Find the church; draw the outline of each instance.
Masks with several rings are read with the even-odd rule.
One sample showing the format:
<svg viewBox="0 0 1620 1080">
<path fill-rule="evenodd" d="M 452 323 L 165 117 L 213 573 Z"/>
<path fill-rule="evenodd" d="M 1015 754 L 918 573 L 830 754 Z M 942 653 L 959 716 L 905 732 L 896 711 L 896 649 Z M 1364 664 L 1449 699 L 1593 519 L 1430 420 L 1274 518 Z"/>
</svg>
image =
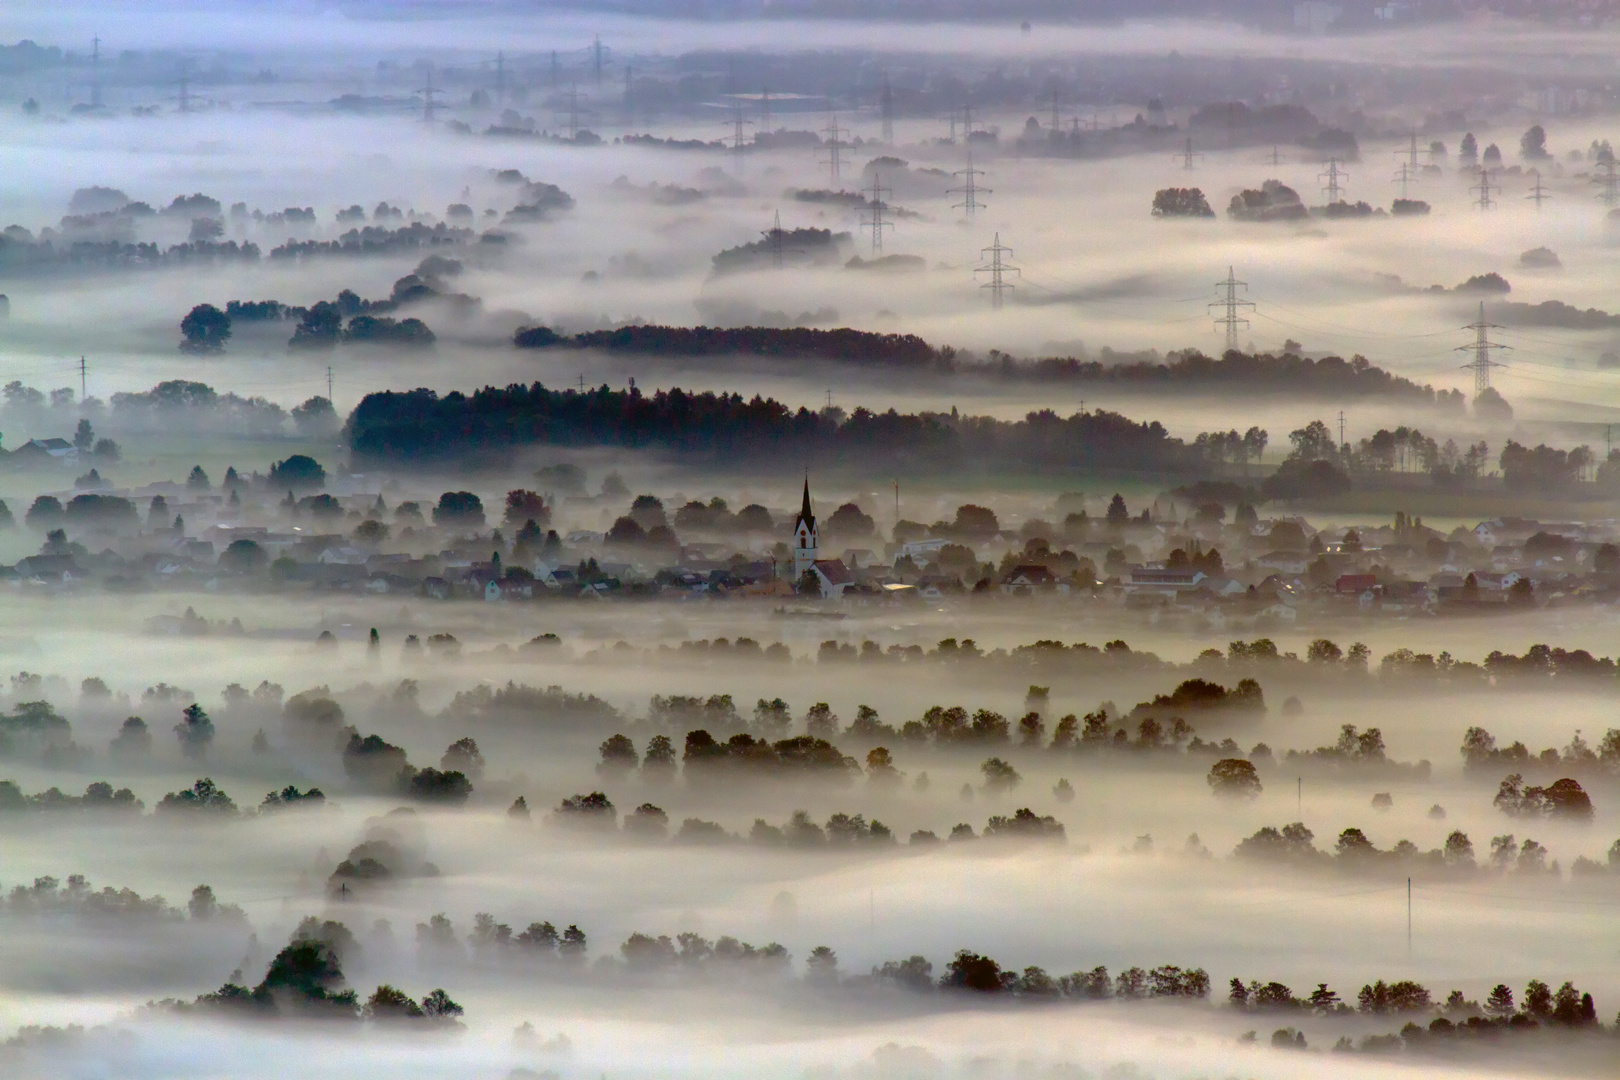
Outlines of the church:
<svg viewBox="0 0 1620 1080">
<path fill-rule="evenodd" d="M 813 572 L 819 584 L 821 595 L 828 598 L 838 598 L 853 581 L 853 576 L 841 559 L 822 560 L 818 558 L 819 530 L 812 508 L 807 476 L 805 478 L 801 508 L 793 523 L 792 582 L 796 587 L 806 572 Z"/>
</svg>

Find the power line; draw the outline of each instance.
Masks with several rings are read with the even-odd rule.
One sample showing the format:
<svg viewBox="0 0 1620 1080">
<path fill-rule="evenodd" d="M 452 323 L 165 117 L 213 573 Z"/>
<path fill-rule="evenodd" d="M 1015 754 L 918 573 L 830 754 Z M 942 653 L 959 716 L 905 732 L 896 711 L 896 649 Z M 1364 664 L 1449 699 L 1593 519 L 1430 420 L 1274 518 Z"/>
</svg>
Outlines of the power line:
<svg viewBox="0 0 1620 1080">
<path fill-rule="evenodd" d="M 1482 300 L 1479 306 L 1478 320 L 1463 328 L 1475 331 L 1476 339 L 1473 344 L 1459 347 L 1454 351 L 1473 352 L 1475 359 L 1461 367 L 1465 370 L 1473 370 L 1475 378 L 1475 397 L 1490 389 L 1490 371 L 1491 367 L 1506 368 L 1505 364 L 1492 360 L 1489 353 L 1492 348 L 1500 350 L 1510 348 L 1490 341 L 1487 334 L 1490 329 L 1503 329 L 1498 325 L 1485 322 L 1484 304 Z"/>
<path fill-rule="evenodd" d="M 1349 174 L 1340 168 L 1337 158 L 1329 158 L 1328 168 L 1317 176 L 1319 180 L 1326 180 L 1326 184 L 1322 189 L 1327 196 L 1328 204 L 1332 205 L 1342 201 L 1342 189 L 1341 180 L 1348 179 Z"/>
<path fill-rule="evenodd" d="M 886 72 L 883 77 L 880 96 L 881 137 L 886 144 L 892 143 L 894 138 L 893 125 L 893 97 L 891 85 Z"/>
<path fill-rule="evenodd" d="M 981 250 L 981 258 L 988 254 L 990 262 L 975 269 L 975 274 L 988 274 L 990 279 L 979 287 L 990 290 L 993 310 L 1001 310 L 1005 291 L 1016 287 L 1004 280 L 1007 273 L 1019 277 L 1020 271 L 1005 261 L 1004 256 L 1011 256 L 1014 250 L 1000 244 L 998 231 L 992 246 Z"/>
<path fill-rule="evenodd" d="M 882 200 L 884 193 L 892 194 L 892 190 L 882 187 L 880 173 L 874 172 L 870 203 L 866 208 L 870 220 L 863 222 L 863 227 L 871 230 L 871 248 L 873 255 L 883 251 L 883 231 L 894 227 L 892 222 L 884 221 L 883 216 L 885 205 Z"/>
<path fill-rule="evenodd" d="M 1612 205 L 1620 200 L 1620 175 L 1615 160 L 1611 157 L 1605 157 L 1596 163 L 1600 174 L 1591 181 L 1602 186 L 1602 190 L 1597 197 L 1606 204 Z"/>
<path fill-rule="evenodd" d="M 962 194 L 965 200 L 952 207 L 964 209 L 967 220 L 971 223 L 977 210 L 985 208 L 986 204 L 979 200 L 978 195 L 992 193 L 990 189 L 978 186 L 976 178 L 985 175 L 982 171 L 974 169 L 971 146 L 968 147 L 967 168 L 953 173 L 952 177 L 963 177 L 962 186 L 948 189 L 946 194 Z"/>
<path fill-rule="evenodd" d="M 842 150 L 845 144 L 841 140 L 842 136 L 848 134 L 848 130 L 839 126 L 836 111 L 830 115 L 829 125 L 821 130 L 821 134 L 826 135 L 828 140 L 822 145 L 826 156 L 825 164 L 829 167 L 830 178 L 835 188 L 841 183 L 842 157 Z"/>
<path fill-rule="evenodd" d="M 1209 303 L 1209 307 L 1222 309 L 1223 313 L 1215 318 L 1214 324 L 1225 329 L 1226 352 L 1239 350 L 1238 332 L 1240 327 L 1247 328 L 1251 324 L 1238 313 L 1243 308 L 1254 309 L 1256 305 L 1252 302 L 1238 299 L 1238 288 L 1247 289 L 1247 283 L 1236 280 L 1231 265 L 1227 277 L 1224 281 L 1216 282 L 1217 289 L 1224 290 L 1224 296 L 1216 302 Z"/>
<path fill-rule="evenodd" d="M 1530 193 L 1525 196 L 1526 200 L 1534 201 L 1539 212 L 1544 201 L 1550 200 L 1554 197 L 1547 192 L 1541 181 L 1541 176 L 1538 169 L 1532 169 L 1531 174 L 1534 178 L 1534 185 Z"/>
<path fill-rule="evenodd" d="M 1494 201 L 1491 196 L 1493 190 L 1490 185 L 1490 176 L 1488 168 L 1482 166 L 1479 171 L 1479 183 L 1470 187 L 1470 191 L 1478 192 L 1478 197 L 1475 203 L 1482 212 L 1491 209 L 1494 205 Z"/>
<path fill-rule="evenodd" d="M 1192 139 L 1190 134 L 1185 137 L 1184 149 L 1174 156 L 1174 160 L 1180 161 L 1185 169 L 1192 170 L 1195 166 L 1196 159 L 1204 158 L 1204 154 L 1194 151 Z"/>
</svg>

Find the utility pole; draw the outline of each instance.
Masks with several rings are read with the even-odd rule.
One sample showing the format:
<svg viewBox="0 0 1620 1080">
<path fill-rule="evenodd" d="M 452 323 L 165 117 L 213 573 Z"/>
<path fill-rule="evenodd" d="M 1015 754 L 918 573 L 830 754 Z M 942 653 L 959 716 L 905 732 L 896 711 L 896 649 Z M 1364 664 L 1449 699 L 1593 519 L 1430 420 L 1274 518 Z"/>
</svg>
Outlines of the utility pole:
<svg viewBox="0 0 1620 1080">
<path fill-rule="evenodd" d="M 1492 191 L 1490 184 L 1489 170 L 1482 166 L 1479 171 L 1479 184 L 1470 187 L 1470 191 L 1478 192 L 1478 198 L 1476 204 L 1482 212 L 1488 210 L 1494 205 L 1494 201 L 1491 197 Z"/>
<path fill-rule="evenodd" d="M 880 96 L 881 137 L 886 144 L 892 144 L 894 138 L 893 121 L 893 98 L 891 85 L 887 73 L 884 73 Z"/>
<path fill-rule="evenodd" d="M 759 131 L 769 133 L 771 129 L 772 118 L 771 113 L 771 99 L 769 87 L 765 87 L 762 92 L 761 99 L 761 117 Z"/>
<path fill-rule="evenodd" d="M 842 157 L 842 150 L 845 144 L 841 141 L 843 135 L 848 134 L 848 130 L 839 126 L 836 113 L 832 113 L 827 127 L 823 128 L 821 133 L 827 136 L 827 141 L 822 145 L 827 156 L 825 163 L 829 168 L 830 178 L 835 188 L 841 183 Z"/>
<path fill-rule="evenodd" d="M 568 107 L 568 124 L 569 136 L 571 140 L 577 139 L 581 127 L 580 120 L 581 114 L 580 103 L 582 96 L 577 90 L 577 84 L 571 84 L 570 90 L 564 97 Z"/>
<path fill-rule="evenodd" d="M 883 251 L 883 229 L 893 229 L 893 223 L 883 220 L 884 205 L 882 196 L 886 193 L 892 194 L 891 189 L 884 188 L 881 184 L 881 175 L 875 171 L 870 200 L 866 209 L 870 219 L 863 223 L 863 228 L 871 229 L 871 251 L 875 256 Z"/>
<path fill-rule="evenodd" d="M 989 256 L 988 264 L 976 268 L 975 274 L 988 274 L 990 279 L 979 287 L 990 290 L 993 310 L 1002 310 L 1005 291 L 1016 287 L 1004 280 L 1006 275 L 1022 276 L 1020 271 L 1006 262 L 1004 257 L 1010 257 L 1014 250 L 1000 244 L 999 233 L 995 233 L 995 241 L 991 247 L 981 250 L 981 257 Z"/>
<path fill-rule="evenodd" d="M 1322 189 L 1327 196 L 1328 204 L 1332 205 L 1342 201 L 1342 187 L 1341 180 L 1348 179 L 1349 174 L 1340 168 L 1336 157 L 1329 160 L 1327 169 L 1319 175 L 1318 179 L 1327 181 Z"/>
<path fill-rule="evenodd" d="M 87 377 L 86 359 L 82 354 L 79 365 L 81 380 L 81 393 L 80 397 L 81 405 L 87 396 L 86 386 L 87 382 L 86 375 Z"/>
<path fill-rule="evenodd" d="M 100 37 L 96 35 L 93 39 L 92 66 L 91 102 L 92 107 L 99 108 L 103 105 L 103 94 L 99 71 L 99 49 Z"/>
<path fill-rule="evenodd" d="M 1597 162 L 1598 175 L 1592 182 L 1603 186 L 1597 198 L 1611 206 L 1620 200 L 1620 172 L 1614 159 L 1606 157 Z"/>
<path fill-rule="evenodd" d="M 962 194 L 964 199 L 963 203 L 956 204 L 952 207 L 964 209 L 966 218 L 971 224 L 978 209 L 984 208 L 986 204 L 977 197 L 981 194 L 989 194 L 992 190 L 978 185 L 977 177 L 985 175 L 982 171 L 974 169 L 970 145 L 967 158 L 967 168 L 953 173 L 953 177 L 963 177 L 961 187 L 948 189 L 947 194 Z"/>
<path fill-rule="evenodd" d="M 443 93 L 433 86 L 432 68 L 430 64 L 427 69 L 426 85 L 419 91 L 423 98 L 423 122 L 429 124 L 435 122 L 435 110 L 436 106 L 435 95 Z"/>
<path fill-rule="evenodd" d="M 1215 326 L 1225 328 L 1226 352 L 1239 351 L 1238 331 L 1240 327 L 1246 328 L 1251 324 L 1240 315 L 1240 309 L 1254 309 L 1256 305 L 1252 302 L 1238 299 L 1238 289 L 1247 289 L 1247 283 L 1236 280 L 1231 265 L 1227 279 L 1216 283 L 1216 289 L 1225 291 L 1223 297 L 1207 306 L 1222 311 L 1214 320 Z"/>
<path fill-rule="evenodd" d="M 505 94 L 504 51 L 498 51 L 496 63 L 496 77 L 495 102 L 497 106 L 504 104 Z"/>
<path fill-rule="evenodd" d="M 1190 133 L 1185 140 L 1184 148 L 1179 154 L 1175 155 L 1175 160 L 1180 161 L 1185 169 L 1192 170 L 1195 166 L 1196 160 L 1203 158 L 1204 154 L 1193 151 L 1193 143 Z"/>
<path fill-rule="evenodd" d="M 1530 193 L 1526 195 L 1525 199 L 1532 201 L 1536 204 L 1538 213 L 1541 209 L 1543 202 L 1549 200 L 1553 197 L 1545 188 L 1541 181 L 1541 177 L 1538 169 L 1532 169 L 1531 173 L 1534 178 L 1534 185 Z"/>
<path fill-rule="evenodd" d="M 1484 303 L 1480 302 L 1477 321 L 1463 328 L 1475 331 L 1476 338 L 1473 344 L 1459 347 L 1454 351 L 1474 353 L 1474 361 L 1462 366 L 1464 370 L 1474 371 L 1476 397 L 1491 388 L 1490 369 L 1494 367 L 1502 368 L 1507 366 L 1491 359 L 1490 350 L 1494 348 L 1500 350 L 1510 348 L 1488 340 L 1488 330 L 1502 328 L 1498 325 L 1485 322 Z"/>
<path fill-rule="evenodd" d="M 328 389 L 327 399 L 329 403 L 333 402 L 334 378 L 332 366 L 328 365 L 326 373 L 326 378 Z"/>
<path fill-rule="evenodd" d="M 778 210 L 775 215 L 773 227 L 761 233 L 766 239 L 768 248 L 771 252 L 774 268 L 778 270 L 782 269 L 784 264 L 784 256 L 787 250 L 785 246 L 785 232 L 780 225 L 780 214 Z"/>
<path fill-rule="evenodd" d="M 1274 145 L 1269 158 L 1269 163 L 1274 167 L 1278 166 L 1285 160 L 1280 154 L 1280 150 L 1278 146 Z"/>
<path fill-rule="evenodd" d="M 595 35 L 590 51 L 592 55 L 595 83 L 599 91 L 602 84 L 603 74 L 603 64 L 604 54 L 606 50 L 602 43 L 599 35 Z"/>
<path fill-rule="evenodd" d="M 742 102 L 740 98 L 734 98 L 734 114 L 732 119 L 729 123 L 733 130 L 732 149 L 740 167 L 741 160 L 746 149 L 746 144 L 744 138 L 744 127 L 752 126 L 752 122 L 744 118 L 742 108 Z"/>
<path fill-rule="evenodd" d="M 1413 931 L 1412 908 L 1412 879 L 1408 876 L 1407 881 L 1407 927 L 1408 961 L 1411 961 L 1413 953 Z"/>
<path fill-rule="evenodd" d="M 1400 187 L 1400 197 L 1404 199 L 1408 196 L 1409 183 L 1417 179 L 1407 162 L 1403 161 L 1396 176 L 1392 182 L 1398 183 Z"/>
<path fill-rule="evenodd" d="M 1345 415 L 1342 409 L 1339 410 L 1337 419 L 1339 435 L 1339 447 L 1345 446 Z"/>
</svg>

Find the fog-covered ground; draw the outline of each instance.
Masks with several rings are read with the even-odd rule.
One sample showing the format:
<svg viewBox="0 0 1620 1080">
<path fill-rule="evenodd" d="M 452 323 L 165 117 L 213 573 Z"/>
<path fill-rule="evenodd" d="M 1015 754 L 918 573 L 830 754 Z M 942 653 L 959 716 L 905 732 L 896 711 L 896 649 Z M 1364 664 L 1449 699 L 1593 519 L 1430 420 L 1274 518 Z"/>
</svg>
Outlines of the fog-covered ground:
<svg viewBox="0 0 1620 1080">
<path fill-rule="evenodd" d="M 1620 1005 L 1613 923 L 1620 799 L 1611 757 L 1581 773 L 1595 808 L 1590 821 L 1506 816 L 1492 801 L 1508 765 L 1464 770 L 1463 733 L 1478 726 L 1535 754 L 1601 740 L 1614 723 L 1611 681 L 1402 679 L 1379 674 L 1377 659 L 1401 647 L 1473 662 L 1540 644 L 1620 655 L 1620 628 L 1606 604 L 1479 620 L 1341 618 L 1272 632 L 1278 650 L 1304 656 L 1315 638 L 1368 645 L 1373 668 L 1194 659 L 1232 636 L 1101 605 L 959 596 L 938 604 L 805 613 L 774 601 L 509 605 L 330 595 L 34 593 L 0 586 L 0 813 L 0 1038 L 0 1073 L 97 1077 L 531 1077 L 1082 1078 L 1609 1075 L 1616 1057 L 1614 1030 L 1509 1032 L 1436 1056 L 1361 1042 L 1440 1015 L 1229 1008 L 1228 980 L 1330 985 L 1352 1007 L 1362 985 L 1403 980 L 1484 1002 L 1497 984 L 1572 983 L 1607 1025 Z M 1275 178 L 1320 205 L 1317 154 L 1198 143 L 1190 171 L 1165 147 L 1085 162 L 1017 155 L 1010 142 L 1035 107 L 981 112 L 1002 146 L 974 159 L 989 206 L 967 221 L 948 177 L 971 166 L 943 116 L 901 116 L 889 147 L 870 108 L 840 116 L 862 141 L 836 182 L 810 149 L 731 153 L 614 145 L 615 136 L 721 139 L 725 111 L 625 122 L 600 91 L 594 147 L 477 134 L 501 117 L 458 88 L 429 126 L 377 63 L 487 64 L 499 49 L 537 82 L 554 47 L 578 79 L 591 36 L 657 71 L 723 68 L 700 50 L 837 55 L 890 35 L 895 67 L 1027 65 L 1166 54 L 1429 72 L 1490 66 L 1542 81 L 1605 63 L 1614 35 L 1484 25 L 1336 39 L 1281 38 L 1205 22 L 1107 28 L 681 21 L 513 11 L 20 4 L 0 12 L 0 40 L 140 50 L 281 78 L 209 88 L 210 108 L 179 113 L 170 84 L 108 86 L 116 109 L 84 113 L 85 71 L 13 77 L 0 111 L 0 225 L 56 229 L 78 189 L 112 187 L 159 210 L 194 192 L 265 213 L 311 206 L 314 226 L 224 215 L 222 240 L 337 239 L 339 209 L 385 203 L 435 224 L 461 203 L 507 243 L 460 245 L 451 289 L 482 301 L 472 313 L 443 298 L 405 307 L 439 336 L 432 350 L 289 351 L 293 322 L 239 323 L 223 356 L 179 352 L 179 320 L 197 303 L 383 298 L 430 253 L 7 275 L 0 382 L 79 388 L 100 399 L 180 378 L 291 407 L 330 387 L 340 416 L 371 391 L 529 382 L 741 391 L 799 404 L 1020 416 L 1032 409 L 1113 408 L 1183 435 L 1267 426 L 1275 459 L 1290 429 L 1337 412 L 1338 402 L 1072 388 L 977 376 L 861 371 L 844 364 L 513 349 L 518 326 L 797 324 L 919 334 L 934 345 L 1032 356 L 1221 348 L 1208 308 L 1229 266 L 1256 305 L 1243 346 L 1365 357 L 1415 381 L 1472 390 L 1460 363 L 1480 297 L 1451 291 L 1473 275 L 1503 274 L 1515 301 L 1613 310 L 1618 256 L 1586 151 L 1616 133 L 1611 115 L 1541 116 L 1495 100 L 1469 128 L 1516 166 L 1520 132 L 1546 124 L 1548 206 L 1526 203 L 1527 176 L 1505 173 L 1495 209 L 1480 210 L 1448 127 L 1443 172 L 1413 185 L 1429 216 L 1242 225 L 1223 214 L 1232 195 Z M 1602 356 L 1617 334 L 1514 326 L 1492 332 L 1514 350 L 1493 380 L 1515 406 L 1519 429 L 1379 402 L 1345 405 L 1350 440 L 1405 422 L 1443 439 L 1594 441 L 1620 401 Z M 308 916 L 343 923 L 342 971 L 362 1002 L 382 983 L 419 998 L 441 988 L 465 1009 L 459 1026 L 278 1018 L 191 1003 L 227 984 L 255 987 Z M 833 782 L 766 773 L 599 769 L 605 739 L 669 737 L 678 760 L 691 729 L 801 736 L 818 703 L 838 717 L 828 739 L 855 763 Z M 1193 677 L 1261 683 L 1266 710 L 1187 714 L 1196 735 L 1228 750 L 1051 748 L 1059 718 L 1099 712 L 1133 738 L 1133 708 Z M 296 450 L 342 465 L 336 438 L 211 431 L 134 433 L 109 477 L 120 485 L 260 469 Z M 1012 527 L 1053 512 L 1056 477 L 948 476 L 891 494 L 888 477 L 844 477 L 816 505 L 856 501 L 879 522 L 944 520 L 970 495 Z M 603 451 L 571 452 L 597 491 L 610 468 L 671 506 L 715 496 L 791 518 L 800 481 Z M 1208 999 L 1043 1002 L 1026 968 L 1061 976 L 1097 967 L 1203 969 Z M 882 250 L 923 259 L 912 274 L 845 269 L 845 257 L 875 254 L 849 209 L 793 199 L 790 188 L 857 188 L 881 154 L 909 163 L 882 175 L 900 215 Z M 464 805 L 422 800 L 344 759 L 350 735 L 379 737 L 421 770 L 465 766 L 451 744 L 472 737 L 482 758 Z M 759 237 L 780 222 L 854 234 L 833 265 L 714 276 L 713 256 Z M 1379 102 L 1344 195 L 1387 208 L 1401 128 L 1454 101 Z M 1012 739 L 956 747 L 848 731 L 864 705 L 894 729 L 938 706 L 991 711 L 1013 724 Z M 906 991 L 867 973 L 921 955 L 937 981 L 960 949 L 1026 978 L 1017 995 Z M 632 933 L 782 945 L 789 959 L 639 964 Z M 759 840 L 803 810 L 818 828 L 844 813 L 883 823 L 897 841 L 805 848 Z M 1166 661 L 1022 668 L 1005 655 L 1037 641 L 1116 641 Z M 917 647 L 970 638 L 989 655 L 979 662 L 819 661 L 822 644 Z M 480 913 L 518 933 L 540 921 L 589 936 L 584 958 L 538 960 L 476 930 Z M 496 479 L 402 472 L 374 478 L 391 505 L 465 485 L 499 506 Z M 542 221 L 507 223 L 521 191 L 494 173 L 511 168 L 574 198 Z M 1297 821 L 1312 830 L 1317 857 L 1238 858 L 1244 839 Z M 1250 800 L 1218 800 L 1207 777 L 1216 757 L 1253 758 L 1263 790 Z M 1387 761 L 1287 760 L 1337 743 L 1345 725 L 1381 731 Z M 998 237 L 1020 273 L 1005 309 L 992 311 L 975 270 Z M 1199 186 L 1215 220 L 1153 220 L 1154 191 Z M 604 531 L 623 507 L 584 498 L 557 507 L 554 528 Z M 8 471 L 0 488 L 15 513 L 72 477 Z M 985 836 L 1022 809 L 1062 826 L 1063 841 Z M 157 808 L 206 777 L 240 812 Z M 730 695 L 735 722 L 694 706 L 666 722 L 654 703 L 672 696 Z M 189 218 L 153 215 L 130 238 L 169 246 L 190 236 Z M 333 874 L 383 840 L 395 861 L 382 881 Z M 214 738 L 195 754 L 174 731 L 193 702 L 212 715 Z M 357 116 L 327 106 L 340 93 L 400 95 L 392 111 Z M 101 781 L 144 809 L 56 806 Z M 770 660 L 680 646 L 719 638 L 787 648 Z M 667 816 L 669 836 L 637 836 L 620 824 L 647 803 Z M 2 441 L 72 434 L 41 408 Z M 596 791 L 615 805 L 609 828 L 562 808 Z M 755 725 L 753 704 L 781 698 L 792 720 L 784 731 Z M 1557 755 L 1521 764 L 1529 782 L 1546 785 L 1571 768 Z M 0 534 L 6 563 L 39 551 L 36 530 Z M 1361 829 L 1379 855 L 1329 857 L 1345 829 Z M 1080 119 L 1127 122 L 1147 101 L 1088 106 Z M 1479 868 L 1425 857 L 1462 832 Z M 113 749 L 131 716 L 145 720 L 150 753 Z M 322 790 L 323 804 L 257 809 L 288 788 Z M 1491 866 L 1493 837 L 1547 849 Z M 538 89 L 521 110 L 556 132 L 558 112 Z M 892 752 L 897 784 L 865 769 L 875 746 Z M 820 111 L 778 114 L 774 127 L 822 128 Z M 534 691 L 506 713 L 488 701 L 511 683 Z M 1563 269 L 1524 269 L 1520 253 L 1545 246 Z M 1016 724 L 1036 708 L 1042 745 L 1021 745 Z M 1087 510 L 1099 518 L 1116 482 L 1094 480 Z M 837 952 L 837 978 L 808 963 L 819 945 Z M 34 731 L 43 700 L 71 727 Z M 1304 1031 L 1310 1051 L 1272 1042 L 1283 1027 Z M 681 841 L 686 820 L 713 825 L 703 843 Z M 1134 512 L 1157 488 L 1125 479 Z M 997 784 L 993 756 L 1019 775 Z"/>
</svg>

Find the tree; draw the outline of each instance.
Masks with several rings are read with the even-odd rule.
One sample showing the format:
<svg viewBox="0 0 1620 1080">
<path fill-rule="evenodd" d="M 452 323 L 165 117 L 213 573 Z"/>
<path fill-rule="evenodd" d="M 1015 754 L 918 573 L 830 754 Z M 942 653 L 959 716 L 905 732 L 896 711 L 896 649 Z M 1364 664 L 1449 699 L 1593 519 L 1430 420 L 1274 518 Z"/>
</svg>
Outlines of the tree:
<svg viewBox="0 0 1620 1080">
<path fill-rule="evenodd" d="M 194 701 L 184 709 L 179 723 L 174 726 L 174 733 L 180 737 L 180 750 L 189 758 L 201 758 L 208 750 L 208 744 L 214 741 L 214 723 L 200 705 Z"/>
<path fill-rule="evenodd" d="M 941 988 L 991 993 L 1002 992 L 1013 977 L 1012 973 L 1002 971 L 997 962 L 990 958 L 965 950 L 959 950 L 948 965 L 940 981 Z"/>
<path fill-rule="evenodd" d="M 1254 765 L 1245 759 L 1229 758 L 1218 761 L 1209 772 L 1207 781 L 1213 792 L 1219 797 L 1237 799 L 1252 799 L 1260 795 L 1263 789 Z"/>
<path fill-rule="evenodd" d="M 1116 492 L 1112 498 L 1106 511 L 1105 520 L 1110 526 L 1122 526 L 1128 523 L 1131 518 L 1125 501 L 1121 495 Z"/>
<path fill-rule="evenodd" d="M 1520 140 L 1520 156 L 1529 161 L 1542 161 L 1547 159 L 1551 156 L 1546 148 L 1546 133 L 1542 125 L 1536 124 L 1525 131 Z"/>
<path fill-rule="evenodd" d="M 530 490 L 519 489 L 508 492 L 505 499 L 504 522 L 509 527 L 522 527 L 529 522 L 534 522 L 536 529 L 549 523 L 550 519 L 550 510 L 540 495 Z"/>
<path fill-rule="evenodd" d="M 312 396 L 299 405 L 292 408 L 290 414 L 298 431 L 306 437 L 315 438 L 326 438 L 335 434 L 339 427 L 339 422 L 333 403 L 327 398 L 319 396 Z"/>
<path fill-rule="evenodd" d="M 839 506 L 827 520 L 825 526 L 826 535 L 840 543 L 868 540 L 876 534 L 876 526 L 874 520 L 863 512 L 857 504 L 851 502 Z"/>
<path fill-rule="evenodd" d="M 985 787 L 988 792 L 1009 792 L 1021 782 L 1021 776 L 1012 765 L 997 757 L 991 757 L 981 764 L 981 772 L 985 779 Z"/>
<path fill-rule="evenodd" d="M 25 515 L 24 522 L 30 527 L 43 531 L 47 531 L 60 527 L 64 517 L 64 512 L 61 502 L 53 496 L 41 495 L 36 498 Z"/>
<path fill-rule="evenodd" d="M 330 349 L 336 346 L 341 335 L 343 315 L 337 305 L 329 301 L 320 301 L 310 307 L 296 328 L 294 335 L 289 341 L 289 347 L 296 349 Z"/>
<path fill-rule="evenodd" d="M 1478 158 L 1478 143 L 1472 132 L 1467 132 L 1459 144 L 1459 160 L 1465 164 L 1472 165 Z"/>
<path fill-rule="evenodd" d="M 188 491 L 197 492 L 206 492 L 210 490 L 210 482 L 207 474 L 199 464 L 188 473 L 186 484 Z"/>
<path fill-rule="evenodd" d="M 257 542 L 244 538 L 233 541 L 219 557 L 218 563 L 221 568 L 236 573 L 247 575 L 258 573 L 266 568 L 270 562 L 268 554 Z"/>
<path fill-rule="evenodd" d="M 408 995 L 389 984 L 383 984 L 378 986 L 362 1008 L 363 1017 L 374 1022 L 383 1022 L 422 1018 L 425 1012 Z"/>
<path fill-rule="evenodd" d="M 231 320 L 225 313 L 211 304 L 204 303 L 194 307 L 181 321 L 180 328 L 184 339 L 179 347 L 180 351 L 194 355 L 220 354 L 224 352 L 226 344 L 231 336 Z"/>
<path fill-rule="evenodd" d="M 88 454 L 93 450 L 95 438 L 92 426 L 88 419 L 82 418 L 78 422 L 73 441 L 75 447 L 83 454 Z"/>
<path fill-rule="evenodd" d="M 269 471 L 269 482 L 274 490 L 291 492 L 319 490 L 325 486 L 326 473 L 316 460 L 306 455 L 298 454 L 272 465 Z"/>
<path fill-rule="evenodd" d="M 1216 216 L 1203 192 L 1198 188 L 1168 188 L 1158 190 L 1153 197 L 1151 216 L 1157 218 L 1179 217 L 1212 218 Z"/>
<path fill-rule="evenodd" d="M 836 986 L 839 979 L 837 968 L 838 963 L 836 953 L 830 947 L 824 945 L 813 948 L 806 962 L 806 981 L 814 985 L 825 986 Z"/>
<path fill-rule="evenodd" d="M 1517 1010 L 1513 993 L 1505 984 L 1497 984 L 1491 991 L 1484 1004 L 1484 1011 L 1491 1016 L 1505 1019 L 1514 1015 Z"/>
<path fill-rule="evenodd" d="M 470 491 L 443 492 L 431 515 L 436 525 L 449 528 L 481 528 L 485 523 L 484 507 L 478 496 Z"/>
</svg>

